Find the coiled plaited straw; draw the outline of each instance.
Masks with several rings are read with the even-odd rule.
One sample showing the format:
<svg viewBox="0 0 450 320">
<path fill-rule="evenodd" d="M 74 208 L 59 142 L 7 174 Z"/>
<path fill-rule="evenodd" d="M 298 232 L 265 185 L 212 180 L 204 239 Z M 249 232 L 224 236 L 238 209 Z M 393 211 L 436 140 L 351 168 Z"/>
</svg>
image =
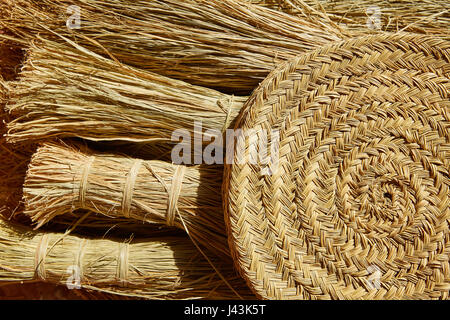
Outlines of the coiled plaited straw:
<svg viewBox="0 0 450 320">
<path fill-rule="evenodd" d="M 449 179 L 450 149 L 449 77 L 450 73 L 450 44 L 436 38 L 399 34 L 364 37 L 325 47 L 294 59 L 274 70 L 252 95 L 237 123 L 243 129 L 279 130 L 279 160 L 271 175 L 261 175 L 261 166 L 249 163 L 235 163 L 225 167 L 224 198 L 230 245 L 235 262 L 243 276 L 259 297 L 273 299 L 448 299 L 450 286 Z M 241 136 L 236 145 L 236 152 L 249 149 L 249 142 Z"/>
<path fill-rule="evenodd" d="M 229 253 L 223 216 L 220 187 L 222 182 L 222 170 L 214 166 L 205 165 L 188 167 L 157 160 L 140 160 L 121 155 L 95 152 L 83 147 L 82 149 L 62 143 L 50 142 L 43 144 L 32 157 L 25 179 L 23 191 L 24 211 L 39 227 L 57 216 L 66 215 L 77 209 L 87 209 L 113 219 L 127 219 L 154 224 L 163 224 L 186 230 L 194 240 L 208 249 L 212 253 L 228 257 Z"/>
<path fill-rule="evenodd" d="M 238 297 L 228 286 L 232 287 L 244 298 L 254 298 L 244 281 L 234 271 L 231 261 L 211 257 L 212 262 L 226 279 L 228 285 L 220 278 L 191 242 L 184 237 L 150 237 L 130 241 L 96 238 L 90 238 L 51 232 L 34 231 L 29 228 L 0 219 L 0 285 L 16 282 L 43 282 L 66 285 L 70 288 L 79 288 L 117 294 L 123 296 L 140 297 L 156 299 L 234 299 Z"/>
</svg>

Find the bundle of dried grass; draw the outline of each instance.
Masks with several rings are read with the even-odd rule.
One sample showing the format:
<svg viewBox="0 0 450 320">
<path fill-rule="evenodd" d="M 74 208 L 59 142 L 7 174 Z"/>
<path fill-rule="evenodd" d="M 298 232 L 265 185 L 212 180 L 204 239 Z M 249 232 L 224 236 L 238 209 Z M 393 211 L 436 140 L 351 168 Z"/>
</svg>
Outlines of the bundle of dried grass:
<svg viewBox="0 0 450 320">
<path fill-rule="evenodd" d="M 57 38 L 52 31 L 72 38 L 82 45 L 101 54 L 112 54 L 121 62 L 171 77 L 185 80 L 191 83 L 242 94 L 249 94 L 277 63 L 297 54 L 346 37 L 345 32 L 337 27 L 315 19 L 309 20 L 266 8 L 232 0 L 162 0 L 158 1 L 134 0 L 108 0 L 100 2 L 93 0 L 6 0 L 0 5 L 0 9 L 3 13 L 2 25 L 7 29 L 27 40 L 33 39 L 37 33 L 46 38 Z M 80 10 L 80 28 L 68 29 L 65 22 L 73 20 L 67 10 L 72 5 L 76 5 Z"/>
<path fill-rule="evenodd" d="M 27 169 L 31 156 L 35 150 L 33 144 L 22 143 L 14 145 L 6 143 L 5 139 L 2 135 L 0 142 L 0 217 L 7 219 L 29 223 L 29 219 L 22 214 L 24 208 L 21 204 L 23 185 Z M 176 232 L 168 228 L 140 223 L 134 220 L 123 218 L 111 219 L 100 214 L 81 212 L 75 212 L 55 217 L 50 224 L 46 225 L 45 230 L 51 230 L 63 232 L 76 223 L 77 233 L 94 236 L 102 236 L 129 237 L 133 235 L 137 237 L 146 237 L 150 234 L 154 237 L 161 238 L 179 236 L 182 232 Z M 59 285 L 26 279 L 26 283 L 8 281 L 0 284 L 0 299 L 109 299 L 128 298 L 116 294 L 112 291 L 108 293 L 86 288 L 82 290 L 70 290 L 66 288 L 64 283 Z M 20 61 L 20 55 L 15 57 L 11 54 L 20 54 L 20 49 L 12 47 L 7 43 L 5 48 L 2 42 L 0 46 L 1 73 L 5 80 L 13 80 L 17 69 L 17 65 Z M 151 145 L 142 146 L 138 149 L 127 145 L 129 149 L 139 153 L 156 153 L 155 147 Z M 4 122 L 10 120 L 8 115 L 3 112 L 3 104 L 0 108 L 0 124 L 1 134 L 5 133 Z M 4 100 L 4 91 L 0 90 L 2 104 Z M 179 293 L 174 293 L 175 297 L 179 297 Z M 189 241 L 184 236 L 183 241 Z M 232 298 L 232 294 L 225 293 Z M 195 258 L 204 261 L 201 257 Z M 129 296 L 134 299 L 138 297 Z M 0 264 L 6 262 L 2 260 Z"/>
<path fill-rule="evenodd" d="M 11 120 L 9 115 L 4 112 L 4 105 L 6 101 L 5 88 L 1 85 L 0 90 L 0 189 L 0 214 L 6 219 L 29 223 L 29 219 L 23 215 L 22 194 L 26 172 L 32 155 L 36 150 L 35 144 L 26 142 L 15 144 L 7 143 L 4 135 L 6 131 L 5 123 Z M 107 217 L 91 212 L 88 216 L 86 211 L 82 211 L 59 216 L 52 220 L 51 229 L 63 231 L 77 222 L 77 231 L 84 234 L 111 234 L 115 236 L 126 236 L 132 234 L 139 236 L 146 235 L 150 232 L 154 235 L 166 236 L 176 234 L 171 230 L 157 226 L 146 225 L 137 221 L 124 218 L 119 218 L 112 220 Z M 21 60 L 21 49 L 14 46 L 10 43 L 0 42 L 0 69 L 3 83 L 7 84 L 15 78 L 16 71 Z M 131 154 L 148 157 L 158 154 L 166 159 L 165 153 L 170 152 L 170 146 L 158 144 L 142 144 L 138 145 L 114 142 L 108 145 L 109 150 L 123 150 Z M 78 221 L 80 215 L 84 217 L 82 221 Z"/>
<path fill-rule="evenodd" d="M 38 149 L 32 158 L 24 185 L 25 214 L 31 217 L 38 227 L 58 216 L 77 209 L 88 209 L 112 218 L 123 217 L 151 223 L 164 224 L 187 230 L 194 241 L 208 248 L 210 252 L 224 256 L 229 256 L 222 210 L 220 188 L 222 176 L 221 170 L 213 166 L 199 166 L 189 167 L 173 165 L 162 161 L 146 161 L 113 154 L 103 154 L 93 153 L 86 150 L 82 152 L 73 147 L 61 144 L 47 143 Z"/>
<path fill-rule="evenodd" d="M 187 83 L 125 66 L 100 56 L 71 42 L 73 46 L 50 41 L 40 45 L 33 45 L 17 82 L 2 84 L 9 89 L 9 101 L 6 107 L 16 119 L 9 124 L 8 142 L 16 142 L 57 137 L 77 137 L 94 140 L 159 141 L 171 141 L 172 132 L 177 129 L 184 129 L 194 132 L 194 121 L 201 121 L 204 130 L 211 129 L 222 131 L 229 126 L 236 117 L 246 98 L 227 95 L 211 89 L 191 85 Z"/>
<path fill-rule="evenodd" d="M 364 33 L 382 31 L 389 31 L 393 32 L 404 31 L 427 34 L 443 35 L 450 36 L 450 5 L 448 0 L 435 0 L 437 1 L 423 0 L 414 1 L 408 0 L 398 0 L 394 1 L 382 0 L 351 0 L 339 1 L 317 0 L 250 0 L 252 3 L 302 16 L 314 14 L 325 14 L 332 21 L 340 25 L 344 25 L 349 31 L 357 33 Z"/>
<path fill-rule="evenodd" d="M 132 292 L 106 287 L 100 289 L 112 294 L 92 293 L 88 290 L 89 286 L 84 286 L 85 290 L 74 295 L 69 294 L 67 290 L 56 290 L 50 286 L 44 286 L 40 283 L 33 287 L 27 286 L 22 289 L 22 282 L 36 282 L 27 278 L 23 278 L 24 274 L 19 276 L 21 285 L 17 286 L 8 281 L 8 286 L 1 286 L 0 291 L 2 295 L 17 298 L 70 298 L 74 296 L 84 298 L 113 298 L 113 293 L 125 294 L 134 298 L 140 295 L 147 298 L 169 297 L 174 298 L 236 298 L 237 296 L 223 284 L 209 267 L 209 272 L 202 273 L 194 265 L 204 266 L 208 264 L 197 254 L 185 254 L 190 260 L 181 260 L 188 264 L 193 265 L 193 269 L 198 270 L 195 275 L 179 278 L 186 281 L 185 285 L 181 286 L 175 282 L 174 286 L 167 285 L 168 289 L 164 288 L 164 285 L 160 285 L 164 280 L 159 281 L 155 288 L 151 287 L 147 289 L 134 288 Z M 2 176 L 1 182 L 2 212 L 9 218 L 20 211 L 17 199 L 21 194 L 17 187 L 22 184 L 24 175 L 23 169 L 27 167 L 31 146 L 27 144 L 13 146 L 6 144 L 3 139 L 0 143 L 2 160 L 0 167 Z M 86 217 L 83 222 L 78 224 L 77 230 L 84 226 L 90 229 L 101 228 L 111 234 L 110 227 L 118 226 L 120 232 L 125 233 L 129 230 L 138 233 L 144 228 L 142 224 L 137 223 L 133 224 L 132 220 L 124 218 L 110 219 L 92 214 Z M 56 224 L 67 225 L 73 224 L 75 216 L 82 213 L 66 214 L 56 218 L 52 222 Z M 234 282 L 238 283 L 237 287 L 240 293 L 247 297 L 253 298 L 243 282 L 232 274 L 231 283 L 234 287 Z M 154 236 L 165 236 L 173 232 L 166 229 L 152 228 L 146 225 L 144 230 Z M 3 247 L 1 256 L 6 259 L 1 261 L 0 274 L 3 267 L 10 271 L 19 270 L 24 271 L 13 266 L 13 268 L 4 267 L 12 265 L 4 262 L 12 256 L 2 254 L 8 250 Z M 13 65 L 10 66 L 2 62 L 1 70 L 11 74 L 18 69 Z M 0 236 L 0 243 L 3 239 L 10 246 L 17 246 L 18 241 L 14 242 L 12 238 Z M 14 257 L 15 261 L 22 267 L 27 264 Z M 187 238 L 179 238 L 181 242 L 186 242 Z M 214 259 L 214 265 L 221 265 L 222 261 L 218 263 Z M 144 145 L 144 149 L 153 148 L 152 146 Z M 225 273 L 226 277 L 230 268 L 226 267 Z M 12 80 L 13 76 L 2 79 L 5 80 Z M 11 56 L 5 55 L 1 57 L 11 58 Z M 25 231 L 19 230 L 16 235 Z M 226 264 L 231 267 L 231 261 Z M 213 288 L 217 285 L 224 287 Z M 4 80 L 1 84 L 8 84 Z M 58 283 L 65 284 L 62 280 Z M 141 149 L 136 152 L 142 153 Z M 56 280 L 58 275 L 54 274 Z M 21 254 L 20 257 L 27 257 Z M 220 272 L 224 271 L 219 267 Z M 26 295 L 23 290 L 27 290 Z M 243 289 L 238 288 L 242 285 Z M 163 276 L 160 271 L 159 275 Z"/>
<path fill-rule="evenodd" d="M 35 150 L 34 146 L 25 144 L 15 145 L 9 144 L 1 137 L 0 142 L 0 215 L 7 219 L 26 223 L 30 222 L 28 217 L 22 214 L 24 209 L 22 201 L 23 193 L 23 186 L 25 179 L 27 169 L 32 155 Z M 90 235 L 107 234 L 117 236 L 128 236 L 132 234 L 136 236 L 142 236 L 150 234 L 157 236 L 177 235 L 181 233 L 156 225 L 151 225 L 131 219 L 121 218 L 111 219 L 105 216 L 84 210 L 69 213 L 55 217 L 46 229 L 63 231 L 77 223 L 77 233 Z M 6 119 L 0 115 L 0 121 Z M 79 221 L 82 216 L 83 220 Z"/>
<path fill-rule="evenodd" d="M 79 285 L 83 288 L 127 296 L 161 299 L 192 299 L 196 298 L 217 299 L 236 299 L 240 295 L 245 298 L 254 298 L 243 280 L 236 275 L 230 261 L 213 259 L 216 266 L 227 279 L 228 285 L 223 282 L 191 243 L 183 238 L 152 238 L 136 241 L 117 241 L 102 239 L 91 239 L 57 233 L 38 232 L 0 220 L 0 283 L 45 281 L 49 283 Z"/>
</svg>

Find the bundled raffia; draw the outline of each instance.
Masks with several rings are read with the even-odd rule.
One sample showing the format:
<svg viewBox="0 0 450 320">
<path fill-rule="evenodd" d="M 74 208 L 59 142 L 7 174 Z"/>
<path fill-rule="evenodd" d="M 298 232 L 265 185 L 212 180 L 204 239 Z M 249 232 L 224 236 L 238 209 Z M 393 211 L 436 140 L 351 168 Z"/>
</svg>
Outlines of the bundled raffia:
<svg viewBox="0 0 450 320">
<path fill-rule="evenodd" d="M 9 124 L 8 140 L 12 142 L 29 141 L 54 137 L 77 137 L 94 140 L 159 141 L 171 141 L 173 130 L 182 129 L 193 135 L 195 121 L 201 121 L 203 130 L 214 129 L 220 133 L 232 123 L 247 98 L 223 94 L 214 90 L 191 85 L 184 82 L 128 67 L 97 55 L 73 43 L 74 47 L 69 44 L 62 44 L 45 40 L 45 44 L 35 45 L 31 49 L 18 81 L 2 84 L 9 89 L 9 100 L 6 107 L 16 119 Z"/>
<path fill-rule="evenodd" d="M 29 143 L 7 144 L 3 135 L 0 140 L 0 217 L 7 219 L 29 223 L 29 219 L 22 214 L 23 208 L 21 204 L 23 184 L 30 159 L 36 147 Z M 86 212 L 76 212 L 56 217 L 45 229 L 65 231 L 67 227 L 71 227 L 76 223 L 76 229 L 78 233 L 100 236 L 107 236 L 127 237 L 131 235 L 145 237 L 152 235 L 152 237 L 179 237 L 182 233 L 157 226 L 145 225 L 134 220 L 123 218 L 113 219 L 97 214 L 91 213 L 86 216 Z M 69 290 L 62 281 L 60 286 L 50 283 L 46 283 L 36 280 L 25 279 L 25 282 L 7 281 L 0 283 L 0 299 L 111 299 L 126 298 L 116 294 L 87 289 L 79 290 Z M 19 65 L 23 57 L 21 48 L 13 42 L 0 41 L 0 74 L 5 83 L 14 80 L 19 69 Z M 0 87 L 0 127 L 2 136 L 6 131 L 4 123 L 10 120 L 8 115 L 2 111 L 6 100 L 4 96 L 4 87 Z M 156 153 L 155 146 L 147 145 L 138 148 L 132 148 L 128 143 L 127 147 L 132 151 L 140 154 Z M 199 286 L 206 288 L 208 279 L 214 278 L 214 271 L 210 270 L 204 274 L 201 281 L 206 281 Z M 198 255 L 194 257 L 189 257 L 189 261 L 195 264 L 197 260 L 204 261 L 202 257 Z M 21 244 L 10 242 L 10 246 L 20 246 Z M 179 241 L 188 241 L 185 236 Z M 4 266 L 5 260 L 1 260 L 0 265 Z M 224 295 L 232 297 L 229 292 Z M 2 250 L 1 258 L 6 250 Z"/>
<path fill-rule="evenodd" d="M 30 216 L 36 222 L 38 227 L 59 215 L 63 215 L 75 209 L 88 209 L 113 218 L 122 217 L 153 223 L 164 224 L 187 230 L 192 239 L 207 248 L 210 252 L 224 256 L 229 256 L 229 249 L 227 245 L 221 203 L 220 187 L 221 183 L 221 170 L 212 166 L 199 166 L 189 167 L 173 165 L 162 161 L 144 161 L 123 156 L 93 153 L 88 151 L 82 152 L 72 147 L 51 143 L 47 143 L 40 147 L 33 156 L 28 170 L 24 185 L 25 214 Z"/>
<path fill-rule="evenodd" d="M 248 95 L 278 62 L 330 42 L 342 39 L 346 36 L 335 27 L 314 19 L 309 20 L 266 8 L 232 0 L 207 0 L 203 1 L 175 0 L 150 1 L 142 0 L 109 0 L 100 2 L 93 0 L 9 0 L 2 3 L 3 18 L 1 25 L 27 40 L 33 39 L 37 33 L 46 38 L 57 38 L 51 31 L 70 37 L 82 45 L 104 55 L 111 54 L 124 63 L 155 72 L 169 77 L 183 79 L 191 83 Z M 80 9 L 81 25 L 79 29 L 67 29 L 66 22 L 71 21 L 71 14 L 66 12 L 70 5 L 77 5 Z"/>
<path fill-rule="evenodd" d="M 7 132 L 4 124 L 11 120 L 8 114 L 3 111 L 4 103 L 6 104 L 5 87 L 1 86 L 0 91 L 0 132 L 2 136 L 0 140 L 0 214 L 6 218 L 29 222 L 21 214 L 23 210 L 21 200 L 24 180 L 31 156 L 36 151 L 36 147 L 26 141 L 16 144 L 7 143 L 3 134 Z M 118 218 L 113 220 L 104 216 L 92 213 L 86 216 L 87 212 L 83 211 L 59 216 L 52 220 L 52 228 L 62 230 L 72 225 L 83 215 L 83 220 L 78 222 L 78 230 L 88 233 L 111 233 L 115 235 L 133 234 L 142 235 L 150 233 L 155 234 L 165 234 L 170 230 L 157 226 L 153 227 L 125 218 Z M 0 61 L 0 72 L 4 79 L 3 84 L 9 85 L 7 79 L 11 81 L 14 79 L 18 64 L 21 58 L 20 49 L 7 43 L 0 43 L 0 58 L 5 58 Z M 109 150 L 123 150 L 130 154 L 135 154 L 141 157 L 153 157 L 158 154 L 166 159 L 169 157 L 164 153 L 170 153 L 169 145 L 158 145 L 148 144 L 136 145 L 115 142 L 108 146 Z"/>
<path fill-rule="evenodd" d="M 190 242 L 183 238 L 150 238 L 137 241 L 117 241 L 102 239 L 92 239 L 58 233 L 38 232 L 0 220 L 0 283 L 42 281 L 55 284 L 70 285 L 80 284 L 82 288 L 128 296 L 158 299 L 194 299 L 198 298 L 217 299 L 235 299 L 239 297 L 228 285 L 234 288 L 243 298 L 253 298 L 243 281 L 235 273 L 230 262 L 214 259 L 215 265 L 227 279 L 228 286 L 217 275 L 206 260 L 202 259 L 199 252 Z"/>
</svg>

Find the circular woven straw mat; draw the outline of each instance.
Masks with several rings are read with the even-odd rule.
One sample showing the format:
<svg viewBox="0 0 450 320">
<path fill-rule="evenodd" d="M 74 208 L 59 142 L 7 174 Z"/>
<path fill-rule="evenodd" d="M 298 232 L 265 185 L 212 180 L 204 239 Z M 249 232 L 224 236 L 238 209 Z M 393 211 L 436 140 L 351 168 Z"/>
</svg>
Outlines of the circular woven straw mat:
<svg viewBox="0 0 450 320">
<path fill-rule="evenodd" d="M 402 34 L 366 37 L 333 44 L 295 58 L 279 66 L 257 88 L 244 107 L 237 124 L 244 131 L 253 129 L 257 132 L 265 132 L 269 139 L 267 151 L 276 140 L 271 138 L 271 129 L 279 132 L 279 164 L 272 160 L 271 174 L 263 173 L 263 165 L 248 161 L 236 162 L 226 166 L 224 184 L 224 201 L 230 245 L 234 260 L 240 272 L 260 298 L 279 299 L 448 299 L 450 286 L 449 179 L 450 145 L 450 106 L 449 101 L 450 49 L 449 42 L 435 38 Z M 249 152 L 250 142 L 247 134 L 241 134 L 236 141 L 235 160 L 239 149 Z"/>
</svg>

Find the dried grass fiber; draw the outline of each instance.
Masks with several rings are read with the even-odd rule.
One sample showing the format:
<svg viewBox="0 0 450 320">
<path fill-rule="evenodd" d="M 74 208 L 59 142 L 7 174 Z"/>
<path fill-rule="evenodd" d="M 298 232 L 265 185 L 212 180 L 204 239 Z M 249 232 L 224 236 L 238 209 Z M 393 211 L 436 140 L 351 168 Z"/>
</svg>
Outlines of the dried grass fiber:
<svg viewBox="0 0 450 320">
<path fill-rule="evenodd" d="M 329 42 L 343 39 L 345 35 L 335 26 L 331 26 L 316 19 L 301 18 L 277 11 L 232 0 L 164 0 L 160 1 L 132 0 L 109 0 L 105 1 L 85 0 L 5 0 L 0 8 L 4 12 L 2 22 L 3 27 L 26 40 L 34 39 L 37 33 L 46 38 L 57 38 L 51 31 L 67 36 L 82 45 L 101 54 L 108 55 L 105 50 L 124 63 L 167 76 L 188 81 L 195 84 L 240 94 L 249 94 L 277 63 L 295 55 L 318 47 Z M 66 9 L 71 5 L 77 5 L 81 10 L 81 28 L 68 30 L 65 23 L 70 17 Z"/>
<path fill-rule="evenodd" d="M 59 215 L 64 215 L 76 209 L 87 209 L 112 218 L 128 218 L 150 223 L 164 224 L 187 230 L 194 240 L 208 249 L 210 253 L 229 256 L 229 250 L 226 239 L 221 200 L 220 187 L 222 179 L 222 170 L 213 166 L 198 166 L 188 167 L 155 160 L 146 161 L 118 155 L 95 153 L 88 150 L 80 151 L 73 147 L 61 144 L 46 143 L 33 155 L 24 184 L 24 194 L 25 212 L 39 227 Z"/>
<path fill-rule="evenodd" d="M 394 1 L 382 0 L 350 0 L 340 1 L 318 0 L 251 0 L 250 2 L 256 4 L 302 16 L 309 16 L 314 15 L 322 16 L 323 13 L 333 22 L 344 27 L 354 34 L 371 33 L 379 31 L 384 31 L 395 32 L 402 31 L 433 35 L 450 36 L 450 3 L 446 0 L 439 0 L 435 1 L 423 0 L 414 1 L 406 0 L 398 0 Z M 376 21 L 378 12 L 380 21 L 379 30 L 371 29 L 368 25 Z"/>
<path fill-rule="evenodd" d="M 39 140 L 57 137 L 76 137 L 93 140 L 122 140 L 136 142 L 152 142 L 161 141 L 170 142 L 174 129 L 184 129 L 193 135 L 194 129 L 194 121 L 201 121 L 204 130 L 211 129 L 221 132 L 233 122 L 247 97 L 227 95 L 211 89 L 191 85 L 187 83 L 122 65 L 97 55 L 73 43 L 75 47 L 45 40 L 45 44 L 33 45 L 17 82 L 2 83 L 9 91 L 9 99 L 6 108 L 15 118 L 8 126 L 7 141 L 14 142 Z"/>
<path fill-rule="evenodd" d="M 237 299 L 236 295 L 214 272 L 208 262 L 202 260 L 200 254 L 194 246 L 183 238 L 152 238 L 130 241 L 118 241 L 103 239 L 91 239 L 57 233 L 39 232 L 0 220 L 0 283 L 20 281 L 26 282 L 43 281 L 54 284 L 66 285 L 71 275 L 68 268 L 78 269 L 82 288 L 126 296 L 160 299 Z M 242 279 L 236 276 L 231 263 L 215 259 L 215 264 L 227 278 L 229 283 L 246 298 L 251 298 L 252 296 Z"/>
</svg>

